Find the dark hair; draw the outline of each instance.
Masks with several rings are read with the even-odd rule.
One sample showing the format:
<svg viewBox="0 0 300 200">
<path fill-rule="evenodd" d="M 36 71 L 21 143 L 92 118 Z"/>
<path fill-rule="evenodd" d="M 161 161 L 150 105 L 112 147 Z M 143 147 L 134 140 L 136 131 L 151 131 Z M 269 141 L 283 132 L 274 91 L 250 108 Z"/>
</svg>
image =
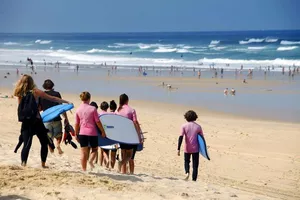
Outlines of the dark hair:
<svg viewBox="0 0 300 200">
<path fill-rule="evenodd" d="M 116 108 L 117 110 L 117 105 L 113 99 L 111 102 L 110 100 L 110 105 L 109 106 L 111 111 L 115 112 Z"/>
<path fill-rule="evenodd" d="M 101 110 L 106 111 L 107 111 L 107 110 L 109 107 L 108 103 L 105 101 L 103 102 L 102 102 L 100 106 Z"/>
<path fill-rule="evenodd" d="M 48 79 L 46 80 L 45 80 L 43 84 L 43 88 L 46 90 L 52 90 L 54 86 L 54 82 L 53 84 L 52 80 Z"/>
<path fill-rule="evenodd" d="M 190 122 L 196 121 L 198 117 L 196 113 L 197 112 L 192 111 L 194 110 L 190 110 L 186 112 L 184 116 L 187 121 Z"/>
<path fill-rule="evenodd" d="M 129 100 L 128 96 L 124 93 L 125 94 L 121 94 L 119 98 L 119 106 L 118 110 L 119 112 L 122 108 L 122 106 L 126 104 Z"/>
<path fill-rule="evenodd" d="M 90 105 L 96 107 L 94 108 L 98 109 L 98 106 L 96 102 L 91 102 Z"/>
</svg>

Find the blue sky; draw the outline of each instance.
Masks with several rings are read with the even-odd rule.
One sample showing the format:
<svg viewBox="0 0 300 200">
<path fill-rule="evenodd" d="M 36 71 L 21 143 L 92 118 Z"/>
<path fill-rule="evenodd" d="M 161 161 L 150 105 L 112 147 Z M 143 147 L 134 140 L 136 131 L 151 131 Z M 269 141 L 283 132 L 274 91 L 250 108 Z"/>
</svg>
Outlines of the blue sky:
<svg viewBox="0 0 300 200">
<path fill-rule="evenodd" d="M 67 32 L 141 32 L 180 31 L 220 31 L 243 30 L 261 30 L 300 29 L 300 10 L 300 0 L 104 0 L 0 0 L 0 32 Z"/>
</svg>

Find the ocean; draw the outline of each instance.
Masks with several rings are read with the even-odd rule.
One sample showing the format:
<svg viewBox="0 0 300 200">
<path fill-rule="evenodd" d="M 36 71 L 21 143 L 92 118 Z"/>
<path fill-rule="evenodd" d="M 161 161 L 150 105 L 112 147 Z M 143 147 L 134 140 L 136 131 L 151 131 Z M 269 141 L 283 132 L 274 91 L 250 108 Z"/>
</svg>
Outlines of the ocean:
<svg viewBox="0 0 300 200">
<path fill-rule="evenodd" d="M 246 68 L 254 68 L 272 66 L 278 69 L 282 66 L 287 66 L 300 65 L 300 30 L 293 31 L 262 31 L 218 32 L 185 32 L 163 33 L 49 33 L 27 34 L 0 33 L 0 63 L 25 61 L 28 56 L 36 63 L 51 62 L 65 62 L 83 64 L 102 64 L 124 66 L 149 66 L 170 67 L 171 65 L 179 67 L 184 67 L 207 68 L 214 65 L 214 66 L 232 69 L 238 68 L 242 65 Z"/>
</svg>

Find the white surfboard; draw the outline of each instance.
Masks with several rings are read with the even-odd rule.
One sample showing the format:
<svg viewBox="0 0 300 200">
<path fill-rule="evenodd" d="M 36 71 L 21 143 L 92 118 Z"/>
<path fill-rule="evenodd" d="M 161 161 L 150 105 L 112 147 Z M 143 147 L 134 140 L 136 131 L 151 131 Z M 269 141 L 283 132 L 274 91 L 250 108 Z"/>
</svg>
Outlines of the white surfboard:
<svg viewBox="0 0 300 200">
<path fill-rule="evenodd" d="M 137 131 L 136 130 L 132 120 L 130 120 L 127 118 L 119 115 L 113 114 L 104 114 L 99 117 L 105 131 L 107 138 L 121 143 L 130 144 L 139 144 L 139 140 Z"/>
<path fill-rule="evenodd" d="M 119 148 L 119 144 L 114 144 L 116 145 L 111 145 L 101 146 L 102 149 L 110 150 L 114 150 Z"/>
</svg>

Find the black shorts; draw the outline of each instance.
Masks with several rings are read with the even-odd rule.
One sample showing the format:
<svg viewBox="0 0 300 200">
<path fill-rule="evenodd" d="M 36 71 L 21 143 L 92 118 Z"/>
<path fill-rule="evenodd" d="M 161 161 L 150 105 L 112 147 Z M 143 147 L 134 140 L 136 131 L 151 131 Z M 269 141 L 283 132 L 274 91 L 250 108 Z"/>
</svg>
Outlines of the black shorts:
<svg viewBox="0 0 300 200">
<path fill-rule="evenodd" d="M 89 147 L 94 148 L 98 147 L 98 136 L 92 136 L 82 135 L 78 135 L 79 140 L 80 142 L 80 146 L 83 147 Z"/>
<path fill-rule="evenodd" d="M 134 148 L 134 146 L 137 146 L 135 145 L 128 144 L 120 143 L 120 148 L 123 150 L 130 150 Z"/>
<path fill-rule="evenodd" d="M 135 156 L 138 146 L 139 145 L 134 145 L 133 152 L 131 159 L 132 160 L 134 160 Z"/>
</svg>

